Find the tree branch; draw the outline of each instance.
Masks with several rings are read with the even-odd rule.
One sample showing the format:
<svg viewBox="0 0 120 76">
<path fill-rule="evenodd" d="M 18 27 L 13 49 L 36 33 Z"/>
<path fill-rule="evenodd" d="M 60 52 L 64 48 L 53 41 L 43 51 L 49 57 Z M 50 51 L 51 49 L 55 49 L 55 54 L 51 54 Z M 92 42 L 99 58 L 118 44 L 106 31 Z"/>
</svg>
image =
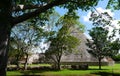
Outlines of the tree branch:
<svg viewBox="0 0 120 76">
<path fill-rule="evenodd" d="M 22 5 L 14 6 L 13 7 L 12 11 L 20 11 L 30 9 L 35 9 L 45 6 L 41 4 L 42 5 L 24 5 L 20 4 Z"/>
<path fill-rule="evenodd" d="M 35 17 L 41 13 L 42 13 L 55 6 L 61 5 L 66 3 L 67 2 L 69 1 L 65 0 L 57 0 L 55 1 L 54 1 L 44 6 L 39 7 L 39 8 L 32 12 L 26 13 L 18 17 L 13 18 L 12 23 L 13 26 L 18 23 L 22 22 L 28 19 Z"/>
</svg>

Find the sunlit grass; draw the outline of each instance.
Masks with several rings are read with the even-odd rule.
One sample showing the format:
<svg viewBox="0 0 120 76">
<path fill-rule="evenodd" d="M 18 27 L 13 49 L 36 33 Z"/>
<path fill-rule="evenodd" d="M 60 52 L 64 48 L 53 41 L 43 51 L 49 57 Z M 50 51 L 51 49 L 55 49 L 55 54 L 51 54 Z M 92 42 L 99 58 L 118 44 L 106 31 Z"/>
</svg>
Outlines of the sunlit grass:
<svg viewBox="0 0 120 76">
<path fill-rule="evenodd" d="M 36 66 L 52 66 L 49 64 L 29 64 L 28 67 L 31 66 L 29 67 Z M 16 65 L 8 65 L 8 67 L 16 67 Z M 20 67 L 23 67 L 25 65 L 21 64 Z"/>
<path fill-rule="evenodd" d="M 7 74 L 8 75 L 14 76 L 19 75 L 38 75 L 53 76 L 75 76 L 79 75 L 77 76 L 82 75 L 87 75 L 85 76 L 90 75 L 92 75 L 92 73 L 97 72 L 103 72 L 116 73 L 120 73 L 120 64 L 116 64 L 113 66 L 102 66 L 102 70 L 98 70 L 98 66 L 89 66 L 89 69 L 87 70 L 69 70 L 65 69 L 60 71 L 55 71 L 51 70 L 47 71 L 49 70 L 45 71 L 47 70 L 33 70 L 21 71 L 23 70 L 19 71 L 8 71 Z M 39 64 L 39 66 L 50 66 L 47 64 Z M 31 66 L 38 66 L 36 65 L 28 65 Z M 94 76 L 96 76 L 95 74 Z"/>
</svg>

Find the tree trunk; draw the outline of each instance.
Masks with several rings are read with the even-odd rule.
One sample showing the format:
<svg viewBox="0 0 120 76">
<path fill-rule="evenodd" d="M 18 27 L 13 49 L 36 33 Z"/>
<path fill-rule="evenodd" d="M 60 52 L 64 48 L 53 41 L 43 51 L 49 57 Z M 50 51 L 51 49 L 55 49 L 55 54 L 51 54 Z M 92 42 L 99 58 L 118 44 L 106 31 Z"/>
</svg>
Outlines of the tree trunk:
<svg viewBox="0 0 120 76">
<path fill-rule="evenodd" d="M 16 61 L 17 70 L 20 68 L 19 63 L 19 55 L 17 55 L 16 59 L 15 63 Z"/>
<path fill-rule="evenodd" d="M 57 66 L 57 70 L 58 70 L 62 69 L 60 67 L 60 62 L 58 62 Z"/>
<path fill-rule="evenodd" d="M 99 70 L 101 70 L 101 58 L 99 58 Z"/>
<path fill-rule="evenodd" d="M 58 70 L 62 69 L 60 67 L 60 61 L 61 57 L 60 55 L 57 61 L 57 70 Z"/>
<path fill-rule="evenodd" d="M 10 26 L 8 24 L 2 21 L 0 23 L 0 76 L 6 76 L 7 65 L 8 55 L 8 49 L 10 34 L 11 29 Z"/>
<path fill-rule="evenodd" d="M 27 70 L 28 58 L 28 54 L 26 52 L 26 57 L 24 66 L 24 70 Z"/>
</svg>

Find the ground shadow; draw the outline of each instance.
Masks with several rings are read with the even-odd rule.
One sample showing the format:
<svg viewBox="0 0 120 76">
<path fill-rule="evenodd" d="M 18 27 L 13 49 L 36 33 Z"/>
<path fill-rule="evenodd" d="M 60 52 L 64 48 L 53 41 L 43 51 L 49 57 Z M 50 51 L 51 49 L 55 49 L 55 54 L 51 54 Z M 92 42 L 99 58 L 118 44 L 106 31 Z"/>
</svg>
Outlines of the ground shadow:
<svg viewBox="0 0 120 76">
<path fill-rule="evenodd" d="M 47 68 L 43 67 L 45 68 L 33 68 L 25 71 L 23 70 L 20 72 L 24 75 L 21 76 L 46 76 L 47 75 L 41 75 L 39 74 L 41 74 L 48 71 L 59 71 L 61 70 L 57 70 L 49 68 L 45 67 Z M 103 76 L 112 76 L 110 75 L 115 76 L 120 76 L 120 74 L 113 74 L 105 72 L 92 72 L 91 74 Z M 94 70 L 92 71 L 96 70 L 100 71 L 105 70 L 109 70 L 107 69 L 100 69 L 102 70 L 96 69 L 86 69 L 89 70 Z M 73 69 L 69 69 L 69 70 L 73 70 L 74 71 Z M 37 75 L 35 74 L 38 73 L 39 75 Z M 47 76 L 50 76 L 48 74 Z M 82 71 L 84 70 L 79 70 Z M 73 75 L 68 75 L 71 76 Z M 54 74 L 54 76 L 55 76 L 55 75 Z M 85 74 L 85 76 L 86 76 L 86 75 Z"/>
<path fill-rule="evenodd" d="M 34 68 L 29 68 L 29 70 L 24 70 L 26 71 L 22 70 L 21 69 L 21 73 L 24 74 L 21 76 L 46 76 L 44 75 L 40 75 L 41 74 L 48 71 L 61 71 L 59 70 L 53 69 L 49 67 L 32 67 Z M 39 75 L 35 75 L 38 73 Z"/>
<path fill-rule="evenodd" d="M 57 75 L 41 75 L 45 72 L 52 71 L 59 71 L 61 70 L 56 70 L 50 67 L 34 67 L 30 68 L 29 66 L 28 70 L 22 70 L 21 68 L 20 73 L 22 73 L 22 76 L 59 76 Z M 117 73 L 101 72 L 103 70 L 104 71 L 105 70 L 109 70 L 107 69 L 101 69 L 101 70 L 94 68 L 91 69 L 91 68 L 90 68 L 85 71 L 90 70 L 94 71 L 90 73 L 91 75 L 82 75 L 85 76 L 93 76 L 93 75 L 96 76 L 94 75 L 107 76 L 120 76 L 120 72 L 119 74 Z M 74 75 L 67 75 L 70 76 L 76 76 Z M 69 69 L 69 70 L 73 70 L 74 71 L 73 69 Z M 75 75 L 78 76 L 82 76 L 80 75 Z M 82 71 L 81 69 L 80 71 Z M 96 72 L 96 70 L 97 70 L 97 71 Z M 36 75 L 37 74 L 39 75 Z"/>
<path fill-rule="evenodd" d="M 115 73 L 103 72 L 93 72 L 90 74 L 93 74 L 103 76 L 120 76 L 120 73 Z"/>
</svg>

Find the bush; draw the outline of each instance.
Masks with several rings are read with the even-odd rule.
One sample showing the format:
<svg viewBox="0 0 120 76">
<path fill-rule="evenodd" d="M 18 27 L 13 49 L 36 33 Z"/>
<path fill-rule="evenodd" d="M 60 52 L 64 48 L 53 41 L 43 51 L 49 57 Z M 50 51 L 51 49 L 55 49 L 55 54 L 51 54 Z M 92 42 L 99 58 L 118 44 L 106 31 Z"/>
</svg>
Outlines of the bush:
<svg viewBox="0 0 120 76">
<path fill-rule="evenodd" d="M 75 70 L 87 70 L 88 69 L 88 65 L 86 64 L 82 65 L 71 65 L 71 68 Z"/>
<path fill-rule="evenodd" d="M 71 65 L 72 70 L 73 69 L 77 69 L 77 65 Z"/>
<path fill-rule="evenodd" d="M 8 66 L 7 71 L 13 71 L 18 70 L 17 67 L 9 67 Z"/>
<path fill-rule="evenodd" d="M 79 65 L 79 69 L 83 70 L 87 70 L 88 68 L 88 64 L 83 64 L 85 65 Z"/>
</svg>

